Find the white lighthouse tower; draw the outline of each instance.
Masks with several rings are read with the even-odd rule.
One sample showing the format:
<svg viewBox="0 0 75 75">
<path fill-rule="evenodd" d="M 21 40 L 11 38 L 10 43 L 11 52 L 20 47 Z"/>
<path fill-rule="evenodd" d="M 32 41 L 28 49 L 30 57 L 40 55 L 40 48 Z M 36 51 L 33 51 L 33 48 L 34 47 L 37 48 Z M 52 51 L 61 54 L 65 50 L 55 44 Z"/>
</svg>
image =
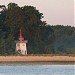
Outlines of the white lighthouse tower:
<svg viewBox="0 0 75 75">
<path fill-rule="evenodd" d="M 27 55 L 27 47 L 26 46 L 27 40 L 24 40 L 24 37 L 22 36 L 21 29 L 20 32 L 19 39 L 20 40 L 16 41 L 16 51 L 21 54 L 23 55 Z"/>
</svg>

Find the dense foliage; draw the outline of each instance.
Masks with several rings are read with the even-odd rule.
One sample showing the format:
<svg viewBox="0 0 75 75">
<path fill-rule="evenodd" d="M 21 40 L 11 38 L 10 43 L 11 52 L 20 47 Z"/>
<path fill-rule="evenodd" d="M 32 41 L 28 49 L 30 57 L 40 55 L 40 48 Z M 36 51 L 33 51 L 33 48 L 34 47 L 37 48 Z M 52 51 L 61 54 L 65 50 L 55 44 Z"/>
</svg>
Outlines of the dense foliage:
<svg viewBox="0 0 75 75">
<path fill-rule="evenodd" d="M 60 26 L 62 25 L 53 26 L 47 25 L 46 22 L 41 20 L 43 18 L 43 14 L 39 12 L 40 11 L 35 8 L 36 7 L 31 6 L 27 6 L 19 7 L 17 4 L 13 3 L 9 3 L 7 7 L 3 5 L 0 5 L 0 55 L 10 55 L 15 54 L 15 40 L 18 40 L 19 32 L 21 28 L 23 35 L 28 41 L 27 47 L 28 49 L 28 54 L 70 54 L 70 53 L 74 54 L 75 52 L 75 28 L 70 26 Z"/>
<path fill-rule="evenodd" d="M 64 26 L 58 25 L 57 26 L 53 26 L 51 27 L 54 31 L 55 38 L 54 45 L 55 49 L 54 49 L 56 53 L 60 53 L 63 54 L 61 53 L 67 54 L 71 54 L 73 52 L 75 54 L 74 50 L 75 52 L 75 27 L 68 26 Z"/>
</svg>

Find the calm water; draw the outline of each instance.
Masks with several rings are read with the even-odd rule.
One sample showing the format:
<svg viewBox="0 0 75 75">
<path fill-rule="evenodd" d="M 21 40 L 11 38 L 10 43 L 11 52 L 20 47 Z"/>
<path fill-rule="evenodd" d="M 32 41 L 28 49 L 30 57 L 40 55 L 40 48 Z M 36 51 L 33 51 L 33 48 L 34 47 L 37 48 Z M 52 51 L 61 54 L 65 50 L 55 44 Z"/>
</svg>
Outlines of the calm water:
<svg viewBox="0 0 75 75">
<path fill-rule="evenodd" d="M 28 65 L 24 64 L 26 65 L 1 65 L 0 68 L 0 75 L 75 75 L 74 70 L 75 72 L 75 65 L 38 65 L 40 64 L 36 65 Z"/>
</svg>

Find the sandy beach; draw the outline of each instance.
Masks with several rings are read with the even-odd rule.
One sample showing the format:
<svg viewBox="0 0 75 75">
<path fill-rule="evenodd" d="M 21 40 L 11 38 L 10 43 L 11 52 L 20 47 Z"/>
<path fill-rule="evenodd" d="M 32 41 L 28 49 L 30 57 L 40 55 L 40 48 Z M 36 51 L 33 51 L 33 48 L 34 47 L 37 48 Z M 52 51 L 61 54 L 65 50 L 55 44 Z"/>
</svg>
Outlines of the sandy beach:
<svg viewBox="0 0 75 75">
<path fill-rule="evenodd" d="M 44 60 L 44 62 L 57 61 L 62 61 L 69 62 L 67 61 L 71 62 L 75 62 L 75 56 L 0 56 L 0 62 L 26 62 L 24 61 L 30 62 L 30 61 L 32 62 L 36 61 L 37 62 L 39 61 L 43 62 Z"/>
</svg>

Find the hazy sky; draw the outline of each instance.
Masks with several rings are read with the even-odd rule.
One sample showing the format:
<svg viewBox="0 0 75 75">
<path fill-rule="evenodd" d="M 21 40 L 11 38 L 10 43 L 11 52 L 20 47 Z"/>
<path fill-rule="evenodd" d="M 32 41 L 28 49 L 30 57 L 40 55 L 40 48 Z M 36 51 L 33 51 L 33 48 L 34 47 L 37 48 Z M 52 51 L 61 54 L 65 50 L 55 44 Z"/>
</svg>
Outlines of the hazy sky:
<svg viewBox="0 0 75 75">
<path fill-rule="evenodd" d="M 75 8 L 74 4 L 74 0 L 0 0 L 0 5 L 6 5 L 11 2 L 17 3 L 19 6 L 30 5 L 36 7 L 36 9 L 40 11 L 42 14 L 43 12 L 44 18 L 43 20 L 47 21 L 48 24 L 54 25 L 58 24 L 65 25 L 69 25 L 74 26 L 75 25 L 74 22 L 74 16 L 75 18 L 74 11 L 75 11 L 74 8 L 75 10 L 74 6 Z"/>
</svg>

